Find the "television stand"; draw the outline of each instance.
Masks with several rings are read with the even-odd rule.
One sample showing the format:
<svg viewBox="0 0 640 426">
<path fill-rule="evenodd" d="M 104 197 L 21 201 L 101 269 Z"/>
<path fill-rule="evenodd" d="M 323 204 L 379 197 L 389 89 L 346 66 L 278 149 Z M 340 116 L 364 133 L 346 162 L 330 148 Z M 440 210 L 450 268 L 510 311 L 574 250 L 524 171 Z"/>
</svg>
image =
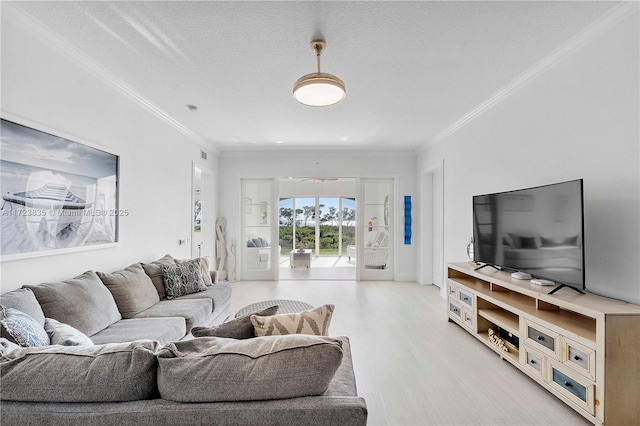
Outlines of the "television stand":
<svg viewBox="0 0 640 426">
<path fill-rule="evenodd" d="M 448 319 L 459 326 L 470 335 L 538 384 L 591 422 L 598 426 L 638 424 L 640 417 L 640 367 L 640 306 L 592 294 L 576 295 L 571 292 L 562 292 L 551 295 L 543 293 L 539 285 L 515 279 L 506 271 L 478 271 L 472 262 L 447 264 L 447 301 Z M 496 379 L 508 383 L 511 375 L 518 372 L 505 370 Z M 459 350 L 460 359 L 467 360 L 474 355 Z"/>
<path fill-rule="evenodd" d="M 494 264 L 486 263 L 480 266 L 475 268 L 474 271 L 477 271 L 489 266 L 490 267 L 492 267 L 499 271 L 502 269 Z"/>
<path fill-rule="evenodd" d="M 561 284 L 548 293 L 548 295 L 554 294 L 555 293 L 559 290 L 564 287 L 570 288 L 581 294 L 585 294 L 585 292 L 575 287 L 570 286 L 565 284 Z"/>
</svg>

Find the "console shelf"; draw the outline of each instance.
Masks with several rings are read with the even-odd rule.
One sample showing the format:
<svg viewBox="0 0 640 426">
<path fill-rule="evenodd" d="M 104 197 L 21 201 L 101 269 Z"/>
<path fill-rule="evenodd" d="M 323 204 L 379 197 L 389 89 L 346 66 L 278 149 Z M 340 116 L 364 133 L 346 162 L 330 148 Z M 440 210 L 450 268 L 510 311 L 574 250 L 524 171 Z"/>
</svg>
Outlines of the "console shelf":
<svg viewBox="0 0 640 426">
<path fill-rule="evenodd" d="M 473 270 L 477 265 L 470 262 L 448 264 L 448 317 L 493 350 L 593 423 L 599 425 L 636 424 L 640 418 L 640 334 L 640 306 L 590 294 L 579 295 L 566 287 L 553 295 L 545 294 L 549 289 L 532 284 L 528 281 L 514 279 L 506 272 L 491 270 Z"/>
<path fill-rule="evenodd" d="M 504 311 L 500 309 L 478 309 L 478 315 L 484 318 L 498 326 L 503 328 L 508 331 L 514 334 L 519 334 L 519 321 L 517 316 L 507 311 Z"/>
</svg>

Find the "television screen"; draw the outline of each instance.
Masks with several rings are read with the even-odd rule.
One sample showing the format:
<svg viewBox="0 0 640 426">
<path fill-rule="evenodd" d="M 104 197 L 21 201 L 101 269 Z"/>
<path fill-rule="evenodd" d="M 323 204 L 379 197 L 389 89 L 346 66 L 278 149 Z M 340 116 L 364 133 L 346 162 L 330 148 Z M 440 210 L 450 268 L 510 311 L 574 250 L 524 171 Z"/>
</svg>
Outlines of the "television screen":
<svg viewBox="0 0 640 426">
<path fill-rule="evenodd" d="M 506 269 L 526 272 L 537 278 L 545 279 L 584 290 L 583 196 L 582 179 L 555 184 L 500 193 L 473 196 L 473 209 L 474 260 L 483 263 Z"/>
</svg>

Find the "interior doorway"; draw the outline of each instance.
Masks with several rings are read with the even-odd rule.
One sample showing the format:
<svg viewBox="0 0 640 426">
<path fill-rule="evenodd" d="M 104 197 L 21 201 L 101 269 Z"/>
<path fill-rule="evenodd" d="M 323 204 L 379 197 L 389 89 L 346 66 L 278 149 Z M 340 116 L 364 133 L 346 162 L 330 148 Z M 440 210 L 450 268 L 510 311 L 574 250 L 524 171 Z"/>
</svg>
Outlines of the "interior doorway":
<svg viewBox="0 0 640 426">
<path fill-rule="evenodd" d="M 422 208 L 422 246 L 420 264 L 421 265 L 420 278 L 420 284 L 435 285 L 440 288 L 441 297 L 446 298 L 446 292 L 444 267 L 444 161 L 426 169 L 423 173 L 421 182 L 423 203 Z"/>
<path fill-rule="evenodd" d="M 279 182 L 279 203 L 278 207 L 279 217 L 279 279 L 312 280 L 356 280 L 355 242 L 356 238 L 356 183 L 355 178 L 304 178 L 282 178 Z"/>
<path fill-rule="evenodd" d="M 209 216 L 212 209 L 212 197 L 210 192 L 213 187 L 213 175 L 210 170 L 195 163 L 192 164 L 192 189 L 191 204 L 192 208 L 191 221 L 191 258 L 204 257 L 208 257 L 210 263 L 215 259 L 214 249 L 215 233 L 214 226 Z"/>
</svg>

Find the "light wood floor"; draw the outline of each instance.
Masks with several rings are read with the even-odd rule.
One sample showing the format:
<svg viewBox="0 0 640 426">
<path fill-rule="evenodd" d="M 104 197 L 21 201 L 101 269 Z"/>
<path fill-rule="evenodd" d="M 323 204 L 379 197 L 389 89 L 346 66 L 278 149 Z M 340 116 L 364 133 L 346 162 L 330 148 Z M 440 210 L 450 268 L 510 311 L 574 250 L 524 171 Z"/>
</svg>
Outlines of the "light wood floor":
<svg viewBox="0 0 640 426">
<path fill-rule="evenodd" d="M 350 259 L 346 256 L 312 256 L 310 268 L 300 267 L 290 268 L 289 256 L 281 256 L 279 264 L 279 280 L 355 280 L 356 276 L 355 258 Z"/>
<path fill-rule="evenodd" d="M 447 321 L 445 302 L 440 296 L 438 287 L 399 282 L 312 281 L 238 282 L 233 284 L 232 308 L 234 313 L 247 304 L 268 299 L 296 299 L 318 306 L 327 303 L 336 305 L 330 329 L 330 335 L 348 335 L 351 341 L 359 395 L 366 399 L 369 411 L 369 425 L 590 425 L 588 421 L 574 411 L 456 325 Z"/>
</svg>

